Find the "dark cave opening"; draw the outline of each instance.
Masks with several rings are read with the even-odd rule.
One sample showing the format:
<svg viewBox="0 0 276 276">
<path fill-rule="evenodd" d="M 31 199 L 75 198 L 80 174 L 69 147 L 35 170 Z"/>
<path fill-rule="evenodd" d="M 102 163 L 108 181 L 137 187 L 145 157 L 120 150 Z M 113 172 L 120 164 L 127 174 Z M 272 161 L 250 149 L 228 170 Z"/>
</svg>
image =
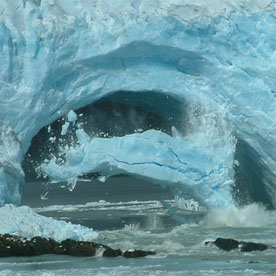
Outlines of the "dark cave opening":
<svg viewBox="0 0 276 276">
<path fill-rule="evenodd" d="M 235 177 L 235 186 L 233 192 L 234 198 L 238 206 L 244 206 L 256 202 L 261 203 L 270 210 L 274 208 L 271 197 L 267 188 L 268 186 L 266 182 L 270 180 L 265 176 L 269 175 L 269 172 L 258 153 L 245 141 L 241 139 L 238 139 L 234 158 L 236 161 L 234 165 Z"/>
</svg>

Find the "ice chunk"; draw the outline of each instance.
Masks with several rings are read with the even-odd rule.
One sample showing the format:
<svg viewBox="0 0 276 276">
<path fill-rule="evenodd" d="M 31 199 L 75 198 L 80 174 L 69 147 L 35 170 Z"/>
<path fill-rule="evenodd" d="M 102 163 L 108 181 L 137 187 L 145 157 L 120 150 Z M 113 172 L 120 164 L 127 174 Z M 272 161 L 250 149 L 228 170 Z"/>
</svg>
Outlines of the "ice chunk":
<svg viewBox="0 0 276 276">
<path fill-rule="evenodd" d="M 70 124 L 68 123 L 70 122 L 65 122 L 62 126 L 61 135 L 63 135 L 63 136 L 67 134 L 68 128 Z"/>
<path fill-rule="evenodd" d="M 74 111 L 70 110 L 72 111 L 69 111 L 68 116 L 67 114 L 68 121 L 74 124 L 76 123 L 77 119 L 77 115 Z"/>
<path fill-rule="evenodd" d="M 71 223 L 60 220 L 56 220 L 52 218 L 42 216 L 37 214 L 30 208 L 26 206 L 16 207 L 12 204 L 8 204 L 0 208 L 0 234 L 5 234 L 7 233 L 15 235 L 22 236 L 27 238 L 31 238 L 35 236 L 40 236 L 46 238 L 51 238 L 57 241 L 61 241 L 67 239 L 71 239 L 83 241 L 90 241 L 94 240 L 98 237 L 98 233 L 89 228 L 79 225 L 75 225 Z"/>
<path fill-rule="evenodd" d="M 191 194 L 206 206 L 227 207 L 233 203 L 231 192 L 233 153 L 236 146 L 232 143 L 231 136 L 226 135 L 224 138 L 224 143 L 206 146 L 208 137 L 205 132 L 197 135 L 202 138 L 197 141 L 182 138 L 176 139 L 159 131 L 151 130 L 142 133 L 138 133 L 127 135 L 123 137 L 86 139 L 81 144 L 64 151 L 66 160 L 64 164 L 57 164 L 55 157 L 51 161 L 41 165 L 41 171 L 54 181 L 67 181 L 80 175 L 100 172 L 103 174 L 98 179 L 105 182 L 106 177 L 122 173 L 135 175 L 165 185 L 177 185 L 178 189 L 188 190 Z M 214 142 L 212 135 L 209 139 L 210 144 Z M 220 155 L 219 152 L 224 152 L 224 155 Z"/>
</svg>

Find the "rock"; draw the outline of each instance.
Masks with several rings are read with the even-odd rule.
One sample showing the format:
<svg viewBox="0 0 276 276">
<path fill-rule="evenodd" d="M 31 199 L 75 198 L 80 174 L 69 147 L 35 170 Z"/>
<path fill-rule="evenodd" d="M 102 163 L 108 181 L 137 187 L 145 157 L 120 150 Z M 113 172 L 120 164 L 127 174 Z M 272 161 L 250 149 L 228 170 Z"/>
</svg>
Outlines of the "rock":
<svg viewBox="0 0 276 276">
<path fill-rule="evenodd" d="M 243 252 L 262 251 L 269 249 L 276 249 L 268 245 L 260 243 L 248 242 L 243 241 L 239 241 L 232 239 L 218 238 L 214 241 L 210 242 L 205 242 L 205 245 L 212 244 L 213 244 L 218 247 L 218 248 L 226 251 L 230 251 L 236 249 L 238 249 Z"/>
<path fill-rule="evenodd" d="M 35 237 L 30 240 L 25 238 L 12 235 L 0 235 L 0 257 L 21 256 L 36 256 L 44 254 L 57 254 L 61 255 L 84 256 L 93 256 L 96 254 L 96 250 L 102 245 L 91 242 L 84 242 L 76 241 L 68 239 L 59 243 L 53 240 L 40 237 Z"/>
<path fill-rule="evenodd" d="M 237 249 L 238 248 L 240 243 L 236 240 L 232 239 L 228 239 L 218 238 L 214 243 L 217 247 L 221 249 L 226 251 L 230 251 L 234 249 Z"/>
<path fill-rule="evenodd" d="M 122 255 L 122 252 L 120 249 L 113 249 L 105 245 L 100 244 L 92 242 L 74 241 L 76 240 L 66 239 L 60 243 L 51 239 L 42 238 L 38 236 L 31 239 L 27 239 L 22 237 L 6 234 L 4 235 L 0 235 L 0 257 L 9 257 L 32 256 L 36 256 L 44 254 L 56 254 L 60 255 L 83 256 L 95 256 L 97 252 L 104 250 L 103 251 L 103 257 L 117 257 Z M 151 251 L 133 250 L 129 250 L 124 253 L 123 256 L 127 258 L 133 258 L 144 257 L 150 255 L 155 255 L 156 253 Z"/>
<path fill-rule="evenodd" d="M 27 239 L 7 234 L 0 236 L 0 256 L 2 257 L 17 256 L 37 256 L 35 248 L 31 242 L 27 240 Z"/>
<path fill-rule="evenodd" d="M 76 256 L 95 256 L 97 249 L 98 247 L 99 249 L 99 245 L 92 242 L 83 242 L 75 241 L 70 239 L 66 239 L 66 240 L 61 242 L 61 249 L 63 250 L 63 254 L 67 255 Z"/>
<path fill-rule="evenodd" d="M 119 249 L 116 250 L 109 247 L 107 247 L 103 253 L 103 257 L 117 257 L 122 255 L 122 251 Z"/>
<path fill-rule="evenodd" d="M 136 258 L 143 257 L 151 255 L 155 255 L 157 253 L 153 251 L 134 250 L 127 250 L 129 251 L 124 252 L 123 257 L 130 258 Z"/>
<path fill-rule="evenodd" d="M 250 242 L 241 242 L 241 248 L 240 250 L 244 252 L 260 251 L 264 251 L 270 248 L 272 248 L 265 244 Z"/>
<path fill-rule="evenodd" d="M 51 239 L 48 239 L 37 236 L 37 237 L 32 238 L 29 243 L 34 249 L 36 255 L 48 254 L 52 254 L 54 251 L 55 247 L 56 247 L 60 244 L 55 241 Z"/>
<path fill-rule="evenodd" d="M 250 261 L 247 263 L 252 264 L 260 263 L 257 261 Z"/>
</svg>

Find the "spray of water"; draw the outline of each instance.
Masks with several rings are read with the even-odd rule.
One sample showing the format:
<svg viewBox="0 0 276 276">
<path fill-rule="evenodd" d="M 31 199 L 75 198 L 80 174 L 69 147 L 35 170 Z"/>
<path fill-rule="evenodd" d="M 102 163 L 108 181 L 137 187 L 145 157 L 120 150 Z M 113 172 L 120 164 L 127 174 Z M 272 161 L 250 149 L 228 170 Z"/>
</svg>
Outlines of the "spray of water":
<svg viewBox="0 0 276 276">
<path fill-rule="evenodd" d="M 259 227 L 271 225 L 276 225 L 276 212 L 267 210 L 263 205 L 255 203 L 242 207 L 232 207 L 228 209 L 224 210 L 209 210 L 207 214 L 203 219 L 200 224 L 200 225 L 208 227 Z"/>
<path fill-rule="evenodd" d="M 186 199 L 179 196 L 175 196 L 175 204 L 177 208 L 182 210 L 197 211 L 206 211 L 206 208 L 202 206 L 196 201 L 193 199 Z"/>
</svg>

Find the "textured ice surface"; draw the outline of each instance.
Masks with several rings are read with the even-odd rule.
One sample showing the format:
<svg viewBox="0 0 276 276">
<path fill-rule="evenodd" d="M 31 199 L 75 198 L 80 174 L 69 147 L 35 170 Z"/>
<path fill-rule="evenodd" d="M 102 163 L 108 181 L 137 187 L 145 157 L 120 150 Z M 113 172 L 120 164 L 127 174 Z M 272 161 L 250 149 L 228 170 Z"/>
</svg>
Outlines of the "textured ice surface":
<svg viewBox="0 0 276 276">
<path fill-rule="evenodd" d="M 51 159 L 49 163 L 40 165 L 43 173 L 55 181 L 64 181 L 69 180 L 74 181 L 75 178 L 89 172 L 100 172 L 108 176 L 127 173 L 166 185 L 171 184 L 180 185 L 186 190 L 190 191 L 192 197 L 197 199 L 208 206 L 226 206 L 232 203 L 231 190 L 230 190 L 232 182 L 229 171 L 233 159 L 232 151 L 227 147 L 220 145 L 206 152 L 204 143 L 197 144 L 194 140 L 190 141 L 186 138 L 186 140 L 180 137 L 174 138 L 160 131 L 150 130 L 141 134 L 138 133 L 121 137 L 116 137 L 108 139 L 98 138 L 94 138 L 87 140 L 82 137 L 87 137 L 83 130 L 77 130 L 77 136 L 81 138 L 78 146 L 74 146 L 64 151 L 66 152 L 64 164 L 58 164 L 56 158 Z"/>
<path fill-rule="evenodd" d="M 21 196 L 24 180 L 24 173 L 20 165 L 22 157 L 22 151 L 20 143 L 12 129 L 3 124 L 0 119 L 0 206 L 7 202 L 21 202 Z"/>
<path fill-rule="evenodd" d="M 42 216 L 37 214 L 30 208 L 26 206 L 16 207 L 12 204 L 8 204 L 0 208 L 0 234 L 5 234 L 5 233 L 31 238 L 36 236 L 40 236 L 46 238 L 51 238 L 57 241 L 61 241 L 66 239 L 70 239 L 86 241 L 91 241 L 96 239 L 98 235 L 93 229 L 89 228 L 79 225 L 74 225 L 69 222 L 62 221 L 58 221 L 51 218 Z"/>
<path fill-rule="evenodd" d="M 168 184 L 175 184 L 187 190 L 206 205 L 225 207 L 233 204 L 231 191 L 234 180 L 233 168 L 235 145 L 233 136 L 243 140 L 255 151 L 263 168 L 263 186 L 275 207 L 276 190 L 273 182 L 276 172 L 275 158 L 276 154 L 275 43 L 275 2 L 268 0 L 197 1 L 183 0 L 153 1 L 53 0 L 33 1 L 13 0 L 1 0 L 0 5 L 0 126 L 1 137 L 6 137 L 7 128 L 15 135 L 0 142 L 0 201 L 19 203 L 23 182 L 23 174 L 20 168 L 20 163 L 30 144 L 32 137 L 44 126 L 76 109 L 118 90 L 142 91 L 154 91 L 170 95 L 189 104 L 192 118 L 194 108 L 200 109 L 201 119 L 195 121 L 194 128 L 188 136 L 173 139 L 167 135 L 153 131 L 124 137 L 105 140 L 95 139 L 85 141 L 85 136 L 78 136 L 84 139 L 80 146 L 67 153 L 66 166 L 55 168 L 52 162 L 48 167 L 49 176 L 60 178 L 57 174 L 61 170 L 68 177 L 78 176 L 87 171 L 94 171 L 97 166 L 107 175 L 122 171 Z M 141 145 L 140 149 L 131 146 L 134 142 Z M 82 146 L 88 151 L 80 154 Z M 90 168 L 85 160 L 90 160 Z"/>
</svg>

